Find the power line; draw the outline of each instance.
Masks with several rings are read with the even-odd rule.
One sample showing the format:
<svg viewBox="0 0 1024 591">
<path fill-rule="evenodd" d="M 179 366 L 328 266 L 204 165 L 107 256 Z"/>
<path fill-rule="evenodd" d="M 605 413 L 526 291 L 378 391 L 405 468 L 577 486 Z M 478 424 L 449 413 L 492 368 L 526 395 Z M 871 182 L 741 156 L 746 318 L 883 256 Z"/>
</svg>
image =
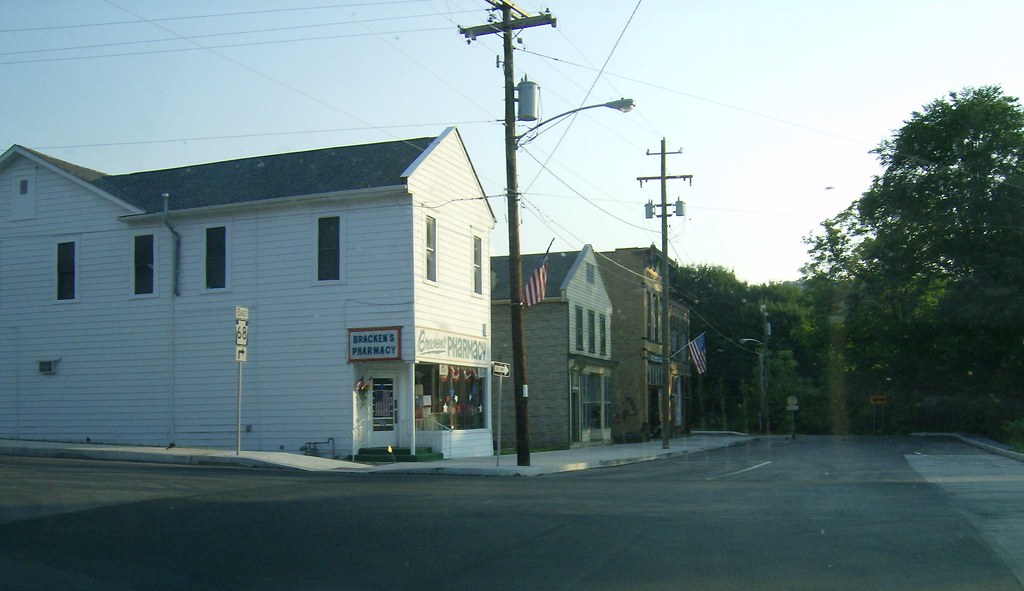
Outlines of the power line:
<svg viewBox="0 0 1024 591">
<path fill-rule="evenodd" d="M 368 122 L 359 117 L 345 111 L 335 105 L 271 76 L 244 63 L 217 51 L 213 48 L 205 46 L 197 41 L 180 36 L 175 32 L 157 23 L 150 21 L 142 16 L 116 4 L 113 0 L 103 0 L 109 4 L 139 19 L 150 23 L 154 26 L 188 42 L 244 69 L 262 78 L 287 89 L 329 109 L 351 118 L 375 129 L 382 131 L 393 139 L 404 141 L 387 132 L 383 129 Z"/>
<path fill-rule="evenodd" d="M 111 42 L 105 43 L 54 48 L 34 49 L 6 52 L 0 52 L 0 56 L 23 55 L 37 53 L 68 51 L 160 43 L 185 39 L 189 40 L 290 31 L 317 28 L 333 27 L 384 21 L 388 22 L 400 20 L 429 17 L 434 15 L 426 14 L 391 16 L 382 18 L 359 20 L 344 22 L 316 23 L 279 27 L 220 32 L 130 41 Z M 358 34 L 348 34 L 328 37 L 306 37 L 299 39 L 254 41 L 246 43 L 221 45 L 216 47 L 234 47 L 300 41 L 320 40 L 330 38 L 339 38 L 365 36 Z M 395 34 L 411 32 L 426 32 L 449 29 L 434 28 L 399 31 L 389 31 L 384 33 Z M 167 19 L 155 19 L 154 22 L 158 21 Z M 108 57 L 107 54 L 99 57 Z"/>
<path fill-rule="evenodd" d="M 128 52 L 108 53 L 96 55 L 70 56 L 3 61 L 0 65 L 15 65 L 35 63 L 57 62 L 132 56 L 138 56 L 206 50 L 212 52 L 217 49 L 221 49 L 292 43 L 304 43 L 316 41 L 372 36 L 378 36 L 382 33 L 355 33 L 309 37 L 294 39 L 270 40 L 214 45 L 201 45 L 191 37 L 180 36 L 162 41 L 184 40 L 194 43 L 196 47 L 185 47 Z M 449 31 L 448 27 L 429 28 L 386 31 L 385 34 L 393 35 L 442 31 Z M 41 50 L 45 51 L 63 51 L 61 50 Z"/>
<path fill-rule="evenodd" d="M 364 120 L 343 110 L 338 107 L 256 69 L 211 48 L 207 47 L 196 41 L 182 37 L 175 32 L 157 23 L 151 21 L 117 4 L 112 0 L 103 0 L 109 4 L 141 20 L 145 20 L 154 26 L 163 30 L 215 55 L 273 83 L 288 89 L 312 101 L 367 125 L 372 125 Z"/>
<path fill-rule="evenodd" d="M 44 146 L 38 146 L 38 149 L 70 149 L 140 145 L 219 140 L 228 140 L 249 138 L 345 132 L 390 129 L 400 129 L 420 127 L 434 127 L 452 125 L 461 125 L 485 123 L 494 123 L 489 120 L 479 120 L 477 121 L 420 123 L 412 124 L 400 124 L 385 126 L 372 126 L 307 130 L 211 136 L 170 138 L 151 140 L 128 141 Z"/>
<path fill-rule="evenodd" d="M 55 25 L 39 27 L 0 29 L 0 33 L 12 33 L 99 27 L 174 21 L 194 20 L 235 16 L 250 16 L 262 14 L 324 10 L 331 10 L 339 8 L 348 8 L 364 6 L 375 6 L 391 4 L 403 4 L 422 3 L 422 0 L 376 0 L 372 2 L 361 2 L 341 5 L 335 4 L 306 7 L 298 7 L 208 14 L 123 21 L 113 21 L 97 23 L 85 23 L 70 25 Z"/>
<path fill-rule="evenodd" d="M 598 210 L 608 216 L 622 223 L 637 229 L 646 230 L 646 228 L 633 224 L 615 215 L 603 208 L 570 185 L 564 180 L 548 168 L 546 164 L 541 162 L 528 150 L 521 148 L 522 150 L 541 166 L 541 168 L 564 186 Z"/>
<path fill-rule="evenodd" d="M 601 78 L 607 66 L 614 54 L 632 21 L 643 0 L 637 0 L 636 6 L 625 24 L 601 67 L 598 71 L 591 85 L 580 102 L 579 108 L 583 107 L 597 83 Z M 570 117 L 567 125 L 555 146 L 550 152 L 547 159 L 541 164 L 542 169 L 546 169 L 547 163 L 549 162 L 564 140 L 576 119 L 576 114 Z M 526 187 L 527 193 L 539 177 L 539 173 Z"/>
<path fill-rule="evenodd" d="M 606 75 L 682 96 L 740 112 L 779 123 L 862 146 L 872 146 L 872 144 L 831 132 L 823 130 L 736 105 L 690 93 L 655 83 L 612 72 L 605 72 Z M 547 55 L 529 51 L 524 49 L 523 51 L 550 60 L 580 68 L 594 70 L 592 66 L 577 63 Z"/>
</svg>

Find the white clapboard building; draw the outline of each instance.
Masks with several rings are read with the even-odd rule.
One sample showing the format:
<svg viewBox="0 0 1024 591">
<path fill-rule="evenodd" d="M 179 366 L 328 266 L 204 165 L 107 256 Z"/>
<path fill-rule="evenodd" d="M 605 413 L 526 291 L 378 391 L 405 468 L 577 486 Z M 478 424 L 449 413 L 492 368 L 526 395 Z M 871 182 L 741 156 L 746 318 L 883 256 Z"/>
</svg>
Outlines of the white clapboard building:
<svg viewBox="0 0 1024 591">
<path fill-rule="evenodd" d="M 243 449 L 317 453 L 345 457 L 367 447 L 430 447 L 448 457 L 490 455 L 490 294 L 488 237 L 495 221 L 458 131 L 449 127 L 440 136 L 272 155 L 130 174 L 106 175 L 15 145 L 0 156 L 0 438 L 213 447 Z"/>
</svg>

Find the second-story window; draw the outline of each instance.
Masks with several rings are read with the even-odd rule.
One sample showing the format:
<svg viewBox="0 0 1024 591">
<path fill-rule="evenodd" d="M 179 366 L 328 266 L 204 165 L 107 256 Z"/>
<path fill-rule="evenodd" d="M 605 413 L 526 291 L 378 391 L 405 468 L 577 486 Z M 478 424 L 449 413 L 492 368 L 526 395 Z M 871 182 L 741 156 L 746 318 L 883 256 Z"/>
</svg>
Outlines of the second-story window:
<svg viewBox="0 0 1024 591">
<path fill-rule="evenodd" d="M 74 241 L 57 243 L 57 300 L 72 300 L 76 299 L 76 286 L 77 282 L 76 269 L 77 265 L 76 244 Z"/>
<path fill-rule="evenodd" d="M 14 190 L 10 207 L 10 219 L 15 220 L 25 220 L 35 218 L 35 191 L 33 183 L 27 178 L 20 178 L 15 181 Z"/>
<path fill-rule="evenodd" d="M 580 306 L 575 306 L 575 349 L 582 352 L 584 349 L 584 336 L 583 313 L 583 308 Z"/>
<path fill-rule="evenodd" d="M 483 256 L 482 239 L 477 236 L 473 236 L 473 292 L 476 294 L 482 294 L 483 280 L 483 265 L 482 267 Z"/>
<path fill-rule="evenodd" d="M 598 335 L 599 342 L 599 355 L 608 355 L 607 344 L 607 318 L 605 314 L 599 314 L 599 337 Z"/>
<path fill-rule="evenodd" d="M 154 234 L 145 234 L 135 236 L 133 244 L 134 272 L 133 293 L 137 295 L 153 294 L 155 281 L 154 266 Z"/>
<path fill-rule="evenodd" d="M 205 271 L 205 285 L 207 289 L 226 289 L 227 269 L 226 227 L 222 226 L 206 228 Z"/>
<path fill-rule="evenodd" d="M 596 353 L 596 336 L 595 313 L 593 310 L 588 310 L 588 323 L 587 327 L 588 333 L 587 349 L 591 354 Z"/>
<path fill-rule="evenodd" d="M 318 281 L 331 281 L 340 279 L 341 254 L 340 249 L 340 216 L 328 216 L 318 218 L 317 259 L 317 275 Z"/>
<path fill-rule="evenodd" d="M 661 319 L 662 315 L 660 294 L 650 289 L 647 293 L 646 325 L 647 339 L 653 342 L 661 342 Z"/>
<path fill-rule="evenodd" d="M 425 268 L 426 278 L 431 281 L 437 281 L 437 244 L 436 221 L 434 217 L 426 216 L 425 241 Z"/>
</svg>

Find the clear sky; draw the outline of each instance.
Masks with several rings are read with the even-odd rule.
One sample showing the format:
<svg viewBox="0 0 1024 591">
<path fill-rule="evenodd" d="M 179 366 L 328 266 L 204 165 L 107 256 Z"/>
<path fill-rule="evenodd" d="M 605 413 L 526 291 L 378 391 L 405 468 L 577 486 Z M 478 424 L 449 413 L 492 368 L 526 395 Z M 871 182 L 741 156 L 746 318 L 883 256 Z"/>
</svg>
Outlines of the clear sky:
<svg viewBox="0 0 1024 591">
<path fill-rule="evenodd" d="M 631 114 L 595 108 L 553 125 L 519 152 L 523 253 L 542 252 L 554 238 L 553 250 L 576 250 L 588 243 L 600 250 L 660 244 L 660 219 L 644 219 L 644 203 L 661 198 L 658 183 L 639 184 L 637 177 L 658 175 L 660 139 L 667 141 L 669 174 L 693 174 L 693 183 L 669 181 L 669 201 L 685 200 L 687 216 L 670 218 L 670 255 L 682 264 L 720 264 L 751 283 L 797 279 L 808 254 L 802 239 L 857 198 L 879 171 L 869 151 L 927 102 L 964 87 L 999 83 L 1010 96 L 1024 96 L 1019 27 L 1024 18 L 1021 0 L 733 0 L 555 0 L 548 4 L 524 0 L 517 5 L 532 12 L 550 9 L 558 25 L 522 30 L 515 57 L 516 76 L 540 83 L 543 116 L 549 117 L 577 107 L 630 96 L 638 106 Z M 449 125 L 458 126 L 499 222 L 491 238 L 492 254 L 507 254 L 502 72 L 495 64 L 502 47 L 496 34 L 468 43 L 456 28 L 485 23 L 489 12 L 485 0 L 181 0 L 0 0 L 0 151 L 16 143 L 107 173 L 133 172 L 265 154 L 436 135 Z"/>
</svg>

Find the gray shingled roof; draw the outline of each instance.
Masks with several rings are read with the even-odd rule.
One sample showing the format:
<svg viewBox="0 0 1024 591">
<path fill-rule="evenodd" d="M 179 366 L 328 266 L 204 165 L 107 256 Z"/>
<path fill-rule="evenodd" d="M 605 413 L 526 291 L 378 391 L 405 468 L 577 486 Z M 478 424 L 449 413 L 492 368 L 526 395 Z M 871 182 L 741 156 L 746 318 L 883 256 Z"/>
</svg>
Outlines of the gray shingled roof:
<svg viewBox="0 0 1024 591">
<path fill-rule="evenodd" d="M 147 212 L 158 212 L 163 210 L 162 193 L 170 194 L 170 210 L 177 210 L 378 187 L 403 185 L 405 181 L 401 175 L 436 138 L 427 137 L 413 139 L 254 157 L 168 169 L 117 175 L 107 175 L 34 152 L 55 165 L 108 193 Z"/>
<path fill-rule="evenodd" d="M 33 149 L 22 146 L 17 146 L 32 154 L 49 162 L 55 166 L 82 180 L 90 183 L 107 175 L 104 173 L 67 162 L 37 151 Z"/>
<path fill-rule="evenodd" d="M 579 255 L 580 251 L 549 253 L 548 258 L 548 269 L 545 299 L 561 297 L 560 290 L 568 274 L 571 270 Z M 491 260 L 492 288 L 491 295 L 492 300 L 510 300 L 510 294 L 508 277 L 509 271 L 508 256 L 493 256 Z M 521 256 L 523 281 L 524 285 L 534 271 L 542 262 L 544 254 L 525 254 Z"/>
</svg>

